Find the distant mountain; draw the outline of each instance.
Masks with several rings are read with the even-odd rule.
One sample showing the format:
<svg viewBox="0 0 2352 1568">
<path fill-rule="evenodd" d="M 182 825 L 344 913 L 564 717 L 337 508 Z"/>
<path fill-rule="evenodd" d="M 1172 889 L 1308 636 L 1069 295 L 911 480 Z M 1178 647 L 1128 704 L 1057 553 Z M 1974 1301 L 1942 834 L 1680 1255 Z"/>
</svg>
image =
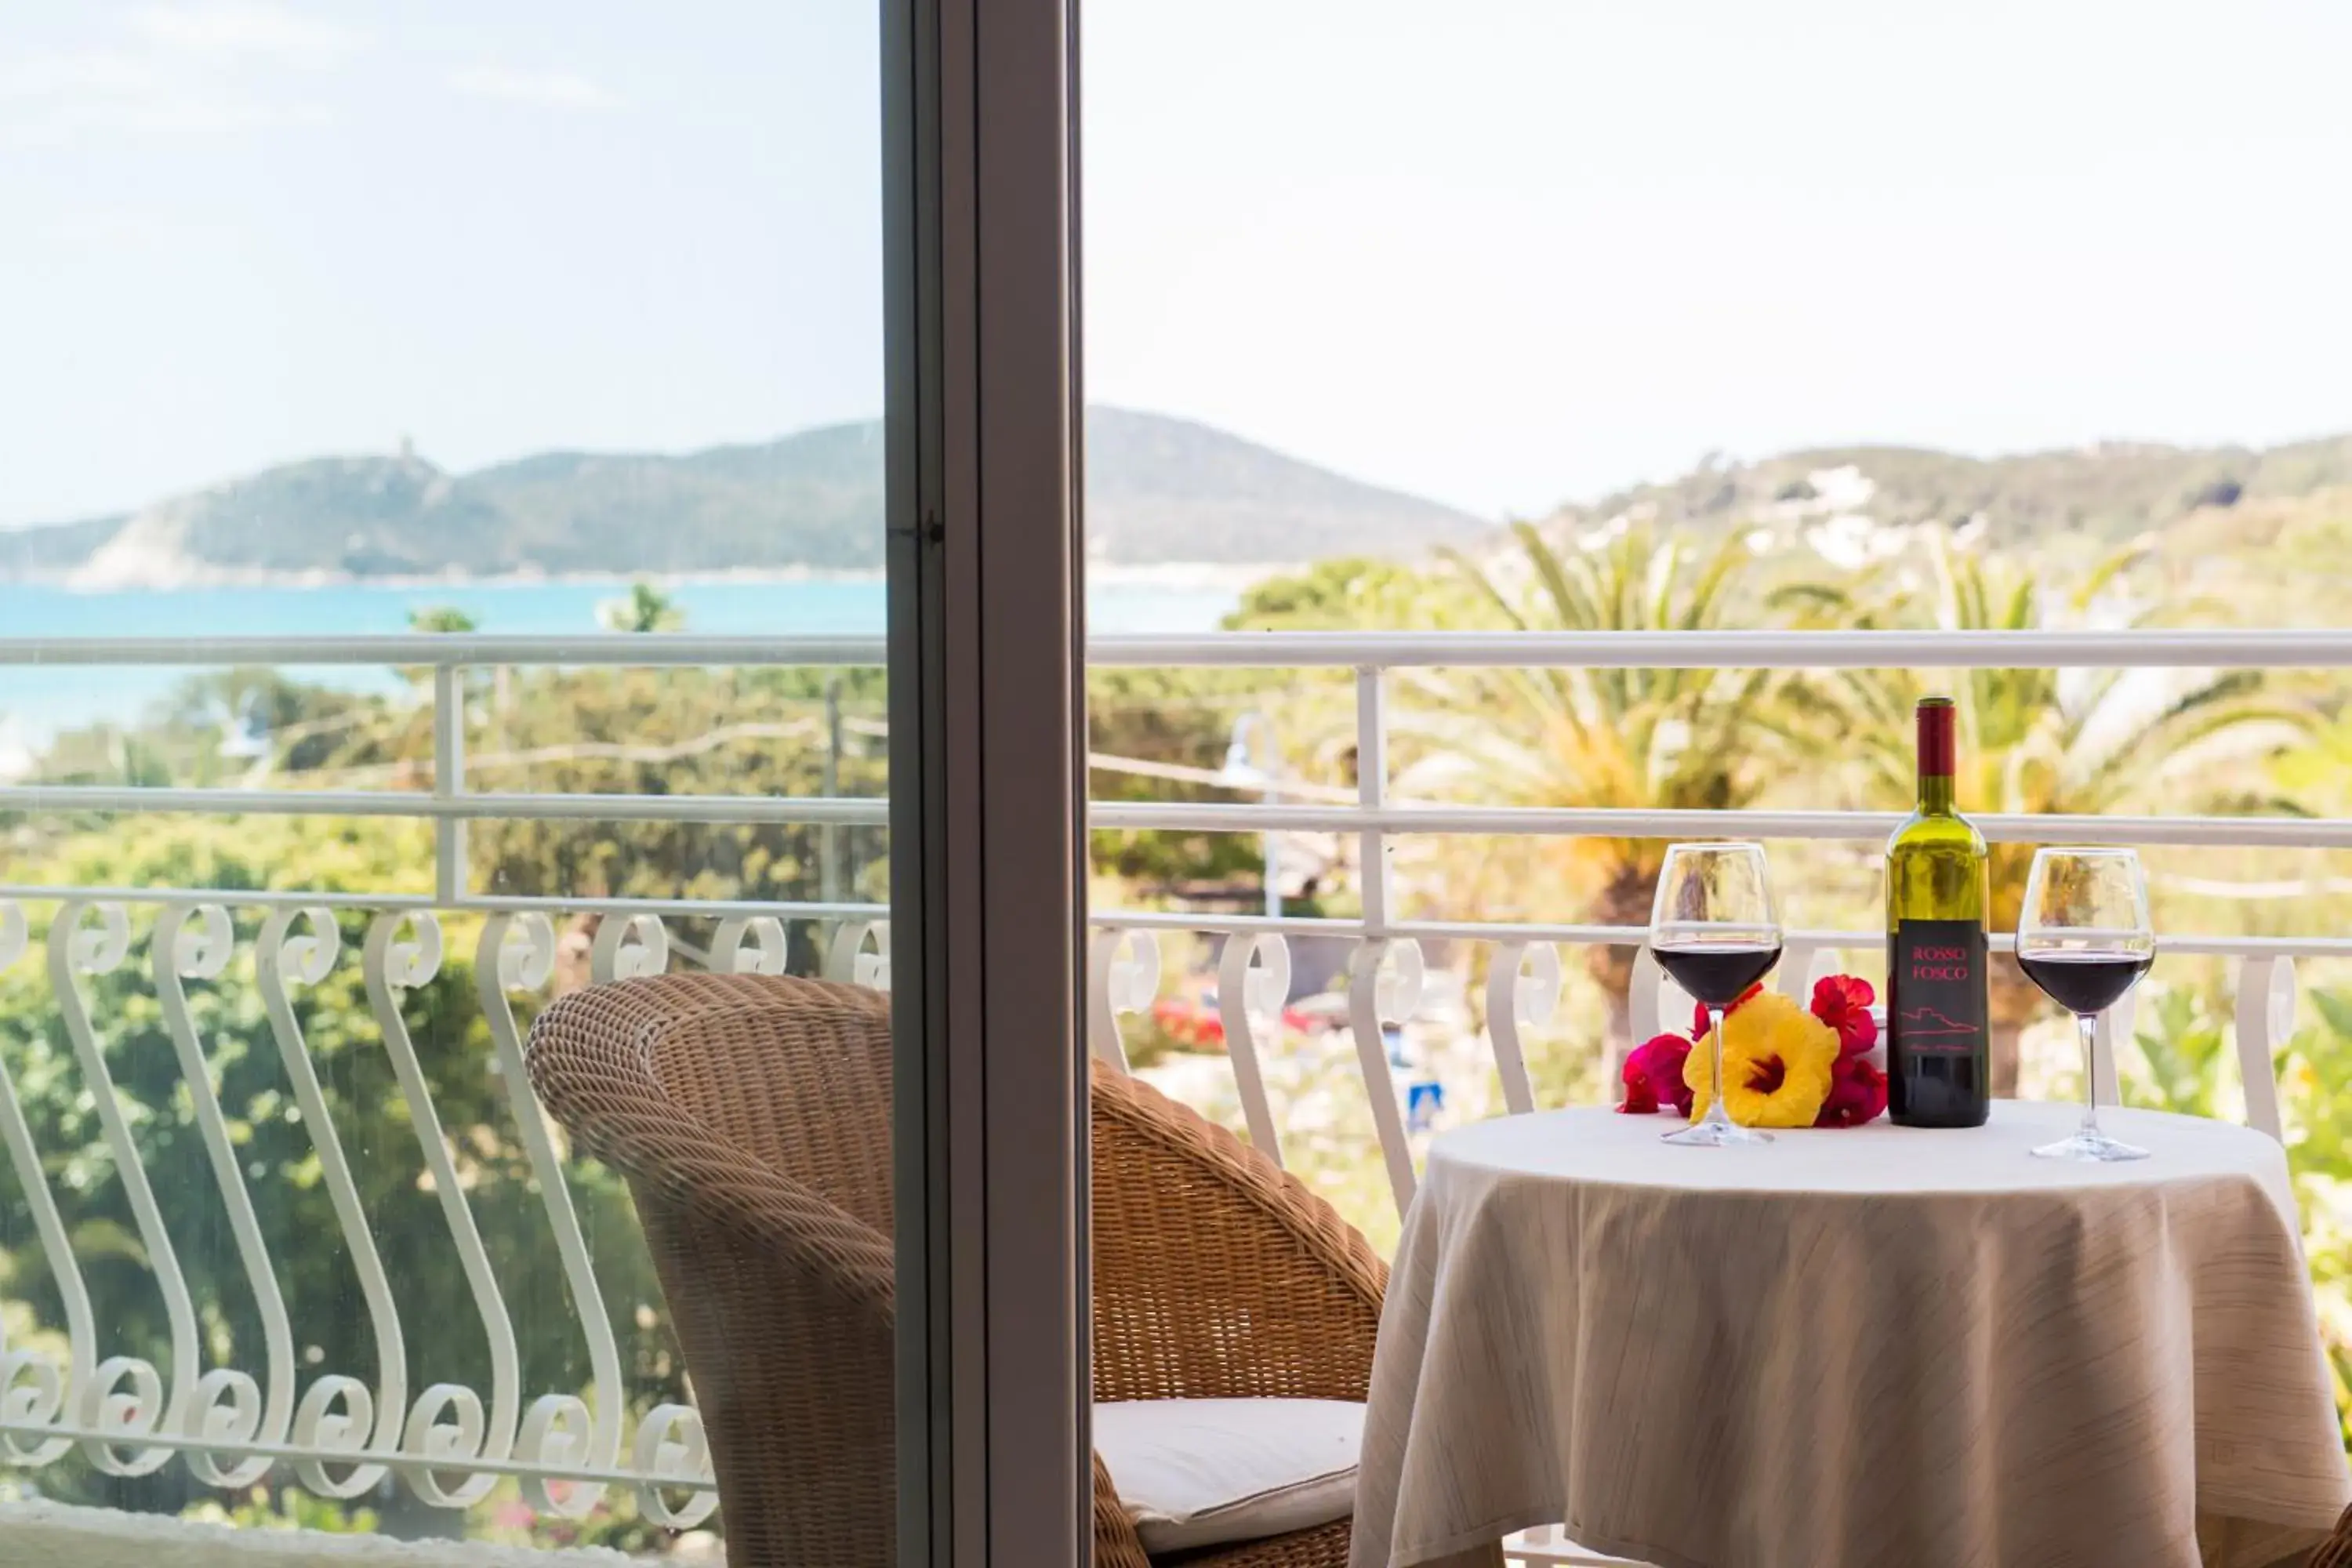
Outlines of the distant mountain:
<svg viewBox="0 0 2352 1568">
<path fill-rule="evenodd" d="M 0 580 L 34 580 L 62 577 L 85 563 L 93 552 L 119 533 L 130 519 L 119 515 L 51 526 L 0 531 Z"/>
<path fill-rule="evenodd" d="M 1087 416 L 1086 482 L 1089 548 L 1098 560 L 1140 564 L 1182 562 L 1295 563 L 1343 554 L 1412 555 L 1442 543 L 1471 542 L 1493 530 L 1494 524 L 1424 500 L 1358 482 L 1209 426 L 1180 419 L 1096 406 Z"/>
<path fill-rule="evenodd" d="M 412 452 L 298 461 L 123 514 L 0 532 L 0 581 L 57 581 L 91 586 L 170 586 L 192 582 L 352 577 L 697 574 L 789 569 L 870 570 L 881 564 L 881 426 L 867 421 L 682 455 L 551 452 L 455 475 Z M 2199 540 L 2258 510 L 2352 490 L 2352 435 L 2263 449 L 2122 444 L 1983 458 L 1893 446 L 1814 448 L 1743 463 L 1712 458 L 1684 477 L 1560 509 L 1546 526 L 1572 539 L 1628 518 L 1705 534 L 1761 528 L 1844 564 L 1899 549 L 1912 524 L 1975 525 L 1996 545 L 2104 544 L 2163 531 Z M 1440 544 L 1477 544 L 1492 531 L 1486 521 L 1432 501 L 1364 484 L 1209 426 L 1167 416 L 1097 406 L 1087 413 L 1087 542 L 1097 563 L 1274 565 L 1341 554 L 1417 556 Z"/>
<path fill-rule="evenodd" d="M 1571 530 L 1629 515 L 1697 531 L 1758 525 L 1838 530 L 1865 521 L 1882 530 L 1936 521 L 1964 527 L 1979 519 L 1990 543 L 2005 546 L 2036 545 L 2062 535 L 2113 543 L 2168 529 L 2192 514 L 2253 501 L 2298 498 L 2352 482 L 2352 434 L 2263 449 L 2231 447 L 2198 448 L 2124 443 L 1983 458 L 1906 447 L 1864 447 L 1805 450 L 1745 463 L 1716 458 L 1674 481 L 1633 487 L 1589 505 L 1565 507 L 1556 520 Z"/>
<path fill-rule="evenodd" d="M 872 421 L 811 430 L 763 444 L 718 447 L 685 455 L 548 453 L 455 476 L 415 455 L 324 458 L 286 465 L 120 516 L 0 532 L 0 578 L 63 580 L 93 586 L 167 586 L 192 581 L 340 576 L 674 574 L 791 568 L 874 569 L 882 563 L 881 426 Z M 1154 415 L 1097 407 L 1087 414 L 1089 542 L 1097 560 L 1116 564 L 1289 563 L 1338 553 L 1410 554 L 1481 535 L 1488 524 L 1433 502 L 1363 484 L 1202 425 Z"/>
</svg>

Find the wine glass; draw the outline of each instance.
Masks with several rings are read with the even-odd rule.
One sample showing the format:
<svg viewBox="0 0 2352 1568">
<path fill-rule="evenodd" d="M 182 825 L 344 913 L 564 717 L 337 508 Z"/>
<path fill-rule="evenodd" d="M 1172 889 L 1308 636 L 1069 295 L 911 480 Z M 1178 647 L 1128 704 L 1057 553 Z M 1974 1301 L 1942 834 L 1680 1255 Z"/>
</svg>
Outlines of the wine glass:
<svg viewBox="0 0 2352 1568">
<path fill-rule="evenodd" d="M 1652 951 L 1662 969 L 1708 1011 L 1715 1089 L 1704 1119 L 1664 1136 L 1666 1142 L 1696 1147 L 1735 1147 L 1770 1142 L 1769 1133 L 1736 1125 L 1727 1113 L 1724 1090 L 1723 1038 L 1726 1012 L 1748 989 L 1773 968 L 1782 953 L 1782 932 L 1771 892 L 1762 847 L 1752 843 L 1675 844 L 1668 848 L 1657 886 L 1650 938 Z"/>
<path fill-rule="evenodd" d="M 2018 929 L 2016 954 L 2021 968 L 2047 995 L 2075 1016 L 2081 1043 L 2085 1114 L 2078 1131 L 2067 1139 L 2032 1150 L 2036 1156 L 2092 1163 L 2147 1158 L 2148 1151 L 2118 1142 L 2099 1131 L 2094 1071 L 2097 1016 L 2128 993 L 2151 965 L 2156 946 L 2144 877 L 2136 852 L 2127 848 L 2040 848 L 2032 864 Z"/>
</svg>

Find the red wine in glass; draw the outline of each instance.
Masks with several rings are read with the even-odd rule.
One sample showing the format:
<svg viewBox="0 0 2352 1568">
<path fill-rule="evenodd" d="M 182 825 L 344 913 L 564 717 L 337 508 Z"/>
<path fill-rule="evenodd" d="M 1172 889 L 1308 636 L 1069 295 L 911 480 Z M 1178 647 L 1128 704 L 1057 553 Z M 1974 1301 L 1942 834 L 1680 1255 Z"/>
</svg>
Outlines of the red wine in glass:
<svg viewBox="0 0 2352 1568">
<path fill-rule="evenodd" d="M 1717 942 L 1701 940 L 1653 947 L 1659 966 L 1693 999 L 1710 1007 L 1728 1008 L 1751 986 L 1770 972 L 1780 959 L 1782 949 L 1779 942 Z"/>
<path fill-rule="evenodd" d="M 2066 1011 L 2079 1016 L 2103 1013 L 2126 994 L 2151 966 L 2153 954 L 2105 953 L 2093 952 L 2063 952 L 2037 953 L 2020 952 L 2017 958 L 2021 968 L 2043 992 Z"/>
<path fill-rule="evenodd" d="M 2083 1122 L 2073 1137 L 2032 1150 L 2040 1157 L 2093 1163 L 2143 1159 L 2149 1152 L 2109 1137 L 2098 1125 L 2095 1071 L 2098 1017 L 2124 997 L 2149 968 L 2157 948 L 2144 875 L 2136 854 L 2125 847 L 2094 847 L 2039 848 L 2029 871 L 2014 951 L 2019 966 L 2042 991 L 2076 1017 L 2085 1102 Z"/>
<path fill-rule="evenodd" d="M 1661 867 L 1647 942 L 1659 966 L 1707 1010 L 1711 1083 L 1723 1082 L 1723 1022 L 1728 1009 L 1777 963 L 1782 952 L 1782 933 L 1762 847 L 1750 842 L 1670 845 Z M 1725 1094 L 1716 1092 L 1700 1121 L 1663 1136 L 1666 1142 L 1687 1147 L 1730 1148 L 1769 1144 L 1770 1133 L 1736 1124 L 1727 1114 Z"/>
</svg>

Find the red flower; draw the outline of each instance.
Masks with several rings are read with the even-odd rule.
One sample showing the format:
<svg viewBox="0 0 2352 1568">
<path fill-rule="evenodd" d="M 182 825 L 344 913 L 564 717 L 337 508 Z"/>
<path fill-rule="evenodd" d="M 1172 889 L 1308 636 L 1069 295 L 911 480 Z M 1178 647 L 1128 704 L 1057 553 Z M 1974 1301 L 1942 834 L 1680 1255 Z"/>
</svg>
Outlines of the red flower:
<svg viewBox="0 0 2352 1568">
<path fill-rule="evenodd" d="M 1874 999 L 1874 991 L 1868 982 L 1850 975 L 1831 975 L 1819 980 L 1814 988 L 1810 1009 L 1818 1019 L 1836 1030 L 1841 1041 L 1841 1057 L 1851 1058 L 1866 1051 L 1877 1041 L 1877 1026 L 1869 1010 Z"/>
<path fill-rule="evenodd" d="M 1704 1038 L 1712 1026 L 1706 1006 L 1703 1004 L 1695 1004 L 1694 1019 L 1691 1035 L 1694 1039 Z M 1725 1010 L 1727 1018 L 1741 1005 L 1762 992 L 1764 987 L 1760 980 L 1749 987 Z"/>
<path fill-rule="evenodd" d="M 1875 1119 L 1885 1108 L 1887 1101 L 1887 1082 L 1883 1073 L 1860 1054 L 1842 1056 L 1834 1067 L 1832 1087 L 1814 1124 L 1819 1128 L 1860 1126 Z"/>
<path fill-rule="evenodd" d="M 1645 1066 L 1641 1062 L 1637 1052 L 1627 1058 L 1621 1073 L 1625 1096 L 1617 1109 L 1621 1114 L 1653 1114 L 1661 1109 L 1652 1087 Z"/>
<path fill-rule="evenodd" d="M 1652 1113 L 1671 1104 L 1679 1113 L 1687 1117 L 1693 1105 L 1693 1092 L 1682 1078 L 1685 1060 L 1692 1048 L 1691 1041 L 1675 1034 L 1660 1034 L 1633 1051 L 1626 1059 L 1621 1075 L 1626 1096 L 1618 1110 L 1626 1113 Z"/>
</svg>

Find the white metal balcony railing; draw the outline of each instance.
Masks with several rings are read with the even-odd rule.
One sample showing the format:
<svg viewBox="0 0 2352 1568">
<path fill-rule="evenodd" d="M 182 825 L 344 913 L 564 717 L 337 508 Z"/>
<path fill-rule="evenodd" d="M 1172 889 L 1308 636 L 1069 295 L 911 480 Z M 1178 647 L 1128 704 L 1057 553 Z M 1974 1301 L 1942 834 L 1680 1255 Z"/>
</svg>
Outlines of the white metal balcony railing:
<svg viewBox="0 0 2352 1568">
<path fill-rule="evenodd" d="M 698 1418 L 689 1405 L 661 1405 L 625 1433 L 620 1350 L 559 1153 L 523 1077 L 516 1000 L 550 984 L 558 915 L 602 915 L 589 969 L 597 981 L 657 972 L 680 961 L 719 971 L 781 971 L 793 922 L 821 932 L 829 975 L 885 989 L 889 982 L 887 910 L 867 903 L 500 897 L 474 892 L 467 878 L 466 823 L 488 817 L 879 826 L 882 799 L 526 794 L 467 788 L 460 672 L 469 668 L 881 665 L 881 639 L 605 636 L 575 638 L 463 636 L 343 638 L 0 639 L 0 666 L 429 666 L 436 754 L 431 791 L 0 786 L 0 812 L 257 813 L 429 818 L 436 826 L 433 894 L 0 885 L 0 973 L 19 963 L 34 942 L 28 905 L 50 910 L 41 940 L 53 1001 L 136 1220 L 142 1256 L 169 1317 L 170 1366 L 110 1354 L 13 1075 L 0 1073 L 0 1131 L 65 1310 L 66 1356 L 0 1343 L 0 1447 L 18 1466 L 47 1466 L 76 1448 L 110 1475 L 146 1474 L 178 1458 L 205 1484 L 245 1487 L 275 1471 L 325 1497 L 354 1498 L 394 1475 L 428 1505 L 465 1508 L 515 1476 L 533 1506 L 578 1518 L 619 1487 L 655 1521 L 685 1527 L 717 1503 Z M 1218 1000 L 1240 1105 L 1254 1142 L 1279 1161 L 1284 1146 L 1262 1071 L 1272 1020 L 1289 995 L 1291 935 L 1350 941 L 1347 1012 L 1390 1185 L 1401 1207 L 1413 1191 L 1412 1149 L 1381 1037 L 1421 1005 L 1425 940 L 1492 944 L 1486 1005 L 1493 1062 L 1510 1111 L 1534 1109 L 1521 1033 L 1547 1020 L 1560 993 L 1560 946 L 1640 945 L 1639 927 L 1398 920 L 1391 912 L 1385 844 L 1398 835 L 1574 835 L 1875 840 L 1895 819 L 1873 813 L 1561 810 L 1439 805 L 1388 798 L 1386 671 L 1408 667 L 2315 668 L 2352 667 L 2352 633 L 1250 634 L 1097 638 L 1088 652 L 1097 666 L 1353 669 L 1360 781 L 1352 804 L 1097 804 L 1094 826 L 1249 833 L 1309 830 L 1353 835 L 1365 876 L 1360 918 L 1320 919 L 1106 910 L 1093 912 L 1087 1017 L 1090 1047 L 1123 1071 L 1122 1017 L 1148 1009 L 1164 984 L 1156 931 L 1222 936 Z M 429 1331 L 483 1334 L 492 1367 L 488 1393 L 457 1382 L 407 1389 L 407 1334 L 299 1023 L 295 997 L 343 964 L 342 920 L 365 922 L 357 957 L 373 1030 L 387 1055 L 479 1322 Z M 444 915 L 481 920 L 473 970 L 505 1099 L 518 1128 L 593 1372 L 591 1386 L 525 1398 L 511 1316 L 401 1011 L 442 963 Z M 297 1375 L 295 1341 L 248 1173 L 230 1142 L 187 986 L 224 982 L 238 938 L 233 910 L 257 917 L 253 980 L 362 1287 L 374 1364 Z M 92 1024 L 88 982 L 127 965 L 137 927 L 150 929 L 145 963 L 241 1268 L 265 1326 L 260 1366 L 208 1365 L 200 1322 Z M 2236 1050 L 2249 1122 L 2280 1134 L 2272 1052 L 2293 1030 L 2297 957 L 2352 957 L 2352 938 L 2165 935 L 2162 951 L 2236 960 Z M 2320 849 L 2352 848 L 2352 821 L 2263 817 L 1979 817 L 1990 839 Z M 1793 989 L 1881 937 L 1869 931 L 1792 931 L 1779 982 Z M 1635 1039 L 1669 1016 L 1671 989 L 1644 954 L 1636 963 L 1632 1009 Z M 672 938 L 678 919 L 712 921 L 708 947 Z M 2116 1095 L 2112 1037 L 2095 1068 L 2102 1098 Z"/>
</svg>

